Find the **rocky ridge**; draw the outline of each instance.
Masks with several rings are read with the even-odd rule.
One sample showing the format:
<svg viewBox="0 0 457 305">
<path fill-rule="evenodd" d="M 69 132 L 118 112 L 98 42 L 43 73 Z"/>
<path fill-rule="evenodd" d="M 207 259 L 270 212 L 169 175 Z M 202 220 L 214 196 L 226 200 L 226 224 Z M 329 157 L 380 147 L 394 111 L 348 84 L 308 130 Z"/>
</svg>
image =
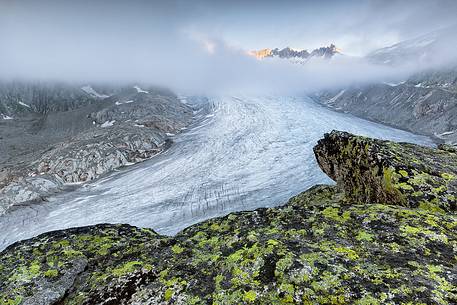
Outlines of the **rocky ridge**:
<svg viewBox="0 0 457 305">
<path fill-rule="evenodd" d="M 327 59 L 331 58 L 337 54 L 340 54 L 340 50 L 332 43 L 329 47 L 322 47 L 315 49 L 310 52 L 306 50 L 296 50 L 288 47 L 281 49 L 277 48 L 273 49 L 264 49 L 256 51 L 251 51 L 249 54 L 259 59 L 267 58 L 271 58 L 275 57 L 283 59 L 306 60 L 312 58 L 323 58 Z"/>
<path fill-rule="evenodd" d="M 333 132 L 324 136 L 315 148 L 316 157 L 323 170 L 337 182 L 337 186 L 317 186 L 292 198 L 282 207 L 235 213 L 192 226 L 172 237 L 161 236 L 150 230 L 123 225 L 101 225 L 50 232 L 31 239 L 13 244 L 0 254 L 0 301 L 4 304 L 413 304 L 454 304 L 457 299 L 457 220 L 455 204 L 457 152 L 448 146 L 435 149 L 358 137 L 343 132 Z"/>
</svg>

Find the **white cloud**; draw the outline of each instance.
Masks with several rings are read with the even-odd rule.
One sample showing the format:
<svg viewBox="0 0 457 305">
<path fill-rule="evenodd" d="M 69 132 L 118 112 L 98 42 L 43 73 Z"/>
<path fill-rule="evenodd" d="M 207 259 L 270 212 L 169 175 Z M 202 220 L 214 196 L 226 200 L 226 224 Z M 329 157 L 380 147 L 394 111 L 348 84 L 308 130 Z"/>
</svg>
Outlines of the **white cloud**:
<svg viewBox="0 0 457 305">
<path fill-rule="evenodd" d="M 354 0 L 344 7 L 341 1 L 317 2 L 255 2 L 235 1 L 230 4 L 207 1 L 190 2 L 174 0 L 165 2 L 143 1 L 72 1 L 58 0 L 0 2 L 0 39 L 2 43 L 0 50 L 0 77 L 4 79 L 21 78 L 82 82 L 147 82 L 192 92 L 263 91 L 300 91 L 374 80 L 394 81 L 413 71 L 412 65 L 406 65 L 401 70 L 373 65 L 357 58 L 345 57 L 330 61 L 313 61 L 304 66 L 294 65 L 286 61 L 258 61 L 245 54 L 252 41 L 265 47 L 282 47 L 276 43 L 283 43 L 298 48 L 321 43 L 340 42 L 345 52 L 359 54 L 423 30 L 425 26 L 418 25 L 417 16 L 428 16 L 431 24 L 446 23 L 450 14 L 436 8 L 437 0 L 429 0 L 428 13 L 419 7 L 425 1 L 388 1 L 385 5 L 373 0 L 355 9 L 359 1 Z M 455 6 L 443 0 L 450 12 Z"/>
</svg>

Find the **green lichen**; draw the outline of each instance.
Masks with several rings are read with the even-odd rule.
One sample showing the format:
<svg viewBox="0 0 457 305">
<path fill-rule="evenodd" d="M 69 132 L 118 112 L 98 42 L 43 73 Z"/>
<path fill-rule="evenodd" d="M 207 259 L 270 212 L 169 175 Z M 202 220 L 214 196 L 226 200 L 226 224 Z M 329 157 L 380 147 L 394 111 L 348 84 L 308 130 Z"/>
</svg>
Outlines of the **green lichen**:
<svg viewBox="0 0 457 305">
<path fill-rule="evenodd" d="M 57 271 L 59 270 L 54 269 L 51 269 L 47 270 L 44 274 L 44 276 L 50 278 L 57 277 L 59 272 Z"/>
<path fill-rule="evenodd" d="M 177 254 L 181 254 L 185 249 L 178 245 L 174 245 L 172 248 L 173 253 Z"/>
<path fill-rule="evenodd" d="M 18 305 L 22 303 L 23 298 L 21 296 L 17 296 L 13 299 L 8 299 L 4 300 L 0 299 L 0 304 L 5 305 Z"/>
<path fill-rule="evenodd" d="M 256 299 L 257 295 L 255 291 L 251 290 L 246 292 L 245 291 L 243 298 L 244 301 L 250 302 L 254 302 Z"/>
<path fill-rule="evenodd" d="M 357 236 L 356 239 L 360 241 L 372 242 L 374 235 L 366 232 L 367 231 L 362 230 L 360 231 L 359 231 Z"/>
<path fill-rule="evenodd" d="M 112 273 L 116 276 L 122 276 L 133 272 L 138 269 L 138 267 L 143 265 L 143 262 L 137 261 L 130 261 L 112 270 Z"/>
<path fill-rule="evenodd" d="M 449 173 L 442 173 L 441 176 L 443 178 L 446 180 L 450 181 L 451 180 L 456 180 L 456 175 Z"/>
<path fill-rule="evenodd" d="M 174 294 L 172 289 L 168 288 L 165 292 L 164 297 L 165 301 L 169 301 L 172 298 L 173 294 Z"/>
</svg>

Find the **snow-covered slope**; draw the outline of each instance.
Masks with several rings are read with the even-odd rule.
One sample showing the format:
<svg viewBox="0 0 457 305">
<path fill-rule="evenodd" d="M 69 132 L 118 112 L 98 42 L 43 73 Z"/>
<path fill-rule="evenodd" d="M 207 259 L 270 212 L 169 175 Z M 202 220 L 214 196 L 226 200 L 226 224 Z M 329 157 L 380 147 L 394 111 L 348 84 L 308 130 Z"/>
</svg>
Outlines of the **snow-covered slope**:
<svg viewBox="0 0 457 305">
<path fill-rule="evenodd" d="M 377 50 L 367 55 L 367 59 L 374 63 L 381 64 L 395 65 L 416 64 L 438 63 L 444 60 L 452 59 L 452 57 L 457 58 L 457 56 L 453 55 L 457 41 L 457 26 L 454 26 L 434 31 L 430 33 L 383 48 Z"/>
</svg>

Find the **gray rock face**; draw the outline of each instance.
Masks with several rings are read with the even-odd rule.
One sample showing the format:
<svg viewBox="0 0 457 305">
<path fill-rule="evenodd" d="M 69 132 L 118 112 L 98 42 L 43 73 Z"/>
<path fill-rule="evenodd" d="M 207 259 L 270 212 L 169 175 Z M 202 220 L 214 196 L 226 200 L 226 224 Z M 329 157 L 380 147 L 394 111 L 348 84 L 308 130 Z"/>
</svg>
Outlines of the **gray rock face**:
<svg viewBox="0 0 457 305">
<path fill-rule="evenodd" d="M 409 71 L 412 67 L 425 69 L 399 82 L 391 83 L 378 83 L 328 90 L 316 94 L 316 100 L 332 108 L 340 111 L 349 112 L 357 116 L 429 136 L 435 137 L 438 141 L 444 141 L 450 144 L 457 144 L 457 56 L 453 50 L 457 39 L 457 27 L 454 25 L 384 48 L 375 51 L 367 55 L 365 59 L 372 64 L 388 67 L 395 67 L 400 71 L 404 70 Z"/>
<path fill-rule="evenodd" d="M 121 166 L 131 163 L 136 163 L 151 157 L 162 150 L 166 147 L 166 136 L 162 133 L 151 133 L 151 130 L 126 124 L 122 124 L 115 128 L 91 131 L 82 135 L 71 142 L 66 142 L 52 150 L 43 154 L 37 162 L 36 170 L 38 175 L 51 173 L 57 176 L 67 183 L 72 183 L 83 182 L 97 178 L 101 175 Z"/>
<path fill-rule="evenodd" d="M 22 176 L 14 177 L 14 180 L 8 183 L 0 191 L 0 214 L 5 213 L 9 207 L 19 203 L 38 200 L 43 198 L 43 197 L 56 192 L 64 186 L 62 180 L 54 176 L 44 175 L 46 176 L 24 177 Z"/>
<path fill-rule="evenodd" d="M 414 132 L 439 138 L 451 144 L 457 144 L 457 68 L 440 71 L 428 71 L 414 75 L 406 81 L 398 84 L 376 84 L 322 92 L 316 94 L 317 100 L 334 109 L 351 113 L 358 116 Z"/>
<path fill-rule="evenodd" d="M 310 54 L 307 50 L 301 50 L 297 51 L 292 49 L 288 47 L 287 47 L 283 49 L 276 48 L 271 51 L 271 56 L 277 56 L 281 58 L 292 58 L 294 57 L 307 58 L 311 55 Z"/>
<path fill-rule="evenodd" d="M 97 91 L 88 85 L 81 88 L 54 84 L 36 85 L 14 83 L 0 85 L 0 112 L 7 113 L 12 119 L 0 119 L 0 214 L 4 213 L 10 206 L 25 202 L 44 199 L 47 195 L 59 191 L 67 183 L 81 183 L 95 179 L 119 167 L 145 160 L 166 149 L 170 144 L 168 134 L 178 132 L 192 121 L 192 109 L 180 102 L 174 94 L 168 91 L 154 88 L 144 90 L 137 86 L 125 88 L 113 88 Z M 106 96 L 107 92 L 115 92 L 110 96 Z"/>
<path fill-rule="evenodd" d="M 456 198 L 457 192 L 457 180 L 455 174 L 457 170 L 457 158 L 456 152 L 441 148 L 437 149 L 405 143 L 400 144 L 357 136 L 345 132 L 333 131 L 323 137 L 313 149 L 318 163 L 322 170 L 337 183 L 338 188 L 344 192 L 346 201 L 357 202 L 363 204 L 388 202 L 393 205 L 407 206 L 414 208 L 420 207 L 428 210 L 455 213 L 457 206 Z"/>
<path fill-rule="evenodd" d="M 7 115 L 11 117 L 24 116 L 31 113 L 37 113 L 44 114 L 52 112 L 65 111 L 79 108 L 86 105 L 95 103 L 101 98 L 88 94 L 77 86 L 71 86 L 63 84 L 53 83 L 35 83 L 13 82 L 11 83 L 0 83 L 0 114 Z"/>
<path fill-rule="evenodd" d="M 84 271 L 88 263 L 87 259 L 83 258 L 79 258 L 74 260 L 69 268 L 63 273 L 62 277 L 57 280 L 56 281 L 48 278 L 40 279 L 36 284 L 41 288 L 36 294 L 29 297 L 24 298 L 21 304 L 26 305 L 36 305 L 55 304 L 62 299 L 65 294 L 73 285 L 78 276 Z"/>
</svg>

